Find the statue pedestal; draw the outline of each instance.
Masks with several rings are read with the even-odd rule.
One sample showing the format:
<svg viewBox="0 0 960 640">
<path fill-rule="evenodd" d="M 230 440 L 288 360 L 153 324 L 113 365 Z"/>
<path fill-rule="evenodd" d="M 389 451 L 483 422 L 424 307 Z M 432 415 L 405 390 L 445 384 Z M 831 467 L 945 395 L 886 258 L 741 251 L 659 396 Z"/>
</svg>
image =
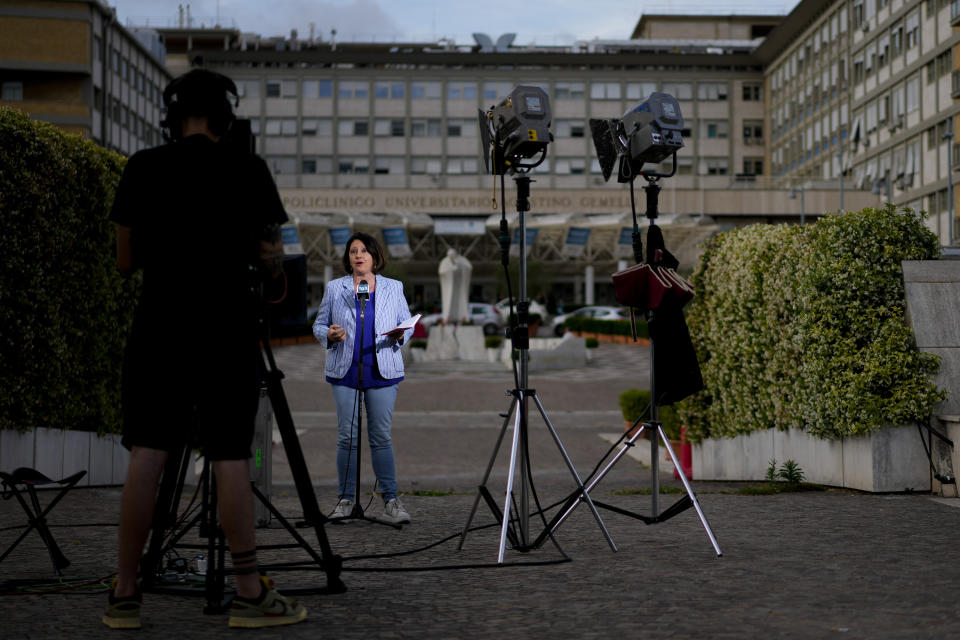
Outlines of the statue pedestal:
<svg viewBox="0 0 960 640">
<path fill-rule="evenodd" d="M 452 360 L 488 361 L 482 327 L 473 325 L 435 325 L 429 328 L 427 343 L 427 348 L 424 355 L 424 361 Z"/>
</svg>

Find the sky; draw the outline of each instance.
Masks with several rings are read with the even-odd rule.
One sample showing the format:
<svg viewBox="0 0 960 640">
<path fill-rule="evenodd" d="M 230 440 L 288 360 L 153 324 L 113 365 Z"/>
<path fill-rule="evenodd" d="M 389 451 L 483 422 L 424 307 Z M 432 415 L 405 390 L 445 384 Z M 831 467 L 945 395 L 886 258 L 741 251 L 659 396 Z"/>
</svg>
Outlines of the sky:
<svg viewBox="0 0 960 640">
<path fill-rule="evenodd" d="M 194 26 L 211 26 L 215 24 L 265 36 L 290 35 L 291 29 L 297 29 L 299 38 L 308 38 L 312 22 L 317 37 L 329 41 L 331 29 L 337 29 L 337 41 L 433 42 L 445 37 L 465 46 L 473 43 L 472 33 L 485 33 L 495 40 L 504 33 L 516 33 L 515 45 L 566 45 L 578 40 L 609 39 L 628 39 L 642 13 L 774 14 L 790 12 L 797 0 L 732 0 L 720 11 L 707 0 L 528 0 L 524 2 L 516 0 L 300 0 L 107 0 L 117 11 L 120 23 L 129 26 L 177 27 L 178 7 L 189 5 Z"/>
</svg>

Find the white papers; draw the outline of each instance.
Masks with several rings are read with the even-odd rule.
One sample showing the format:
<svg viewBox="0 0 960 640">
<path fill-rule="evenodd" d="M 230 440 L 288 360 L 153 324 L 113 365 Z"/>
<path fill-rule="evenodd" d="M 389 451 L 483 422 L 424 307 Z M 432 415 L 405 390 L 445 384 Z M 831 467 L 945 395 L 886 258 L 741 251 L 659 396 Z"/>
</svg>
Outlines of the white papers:
<svg viewBox="0 0 960 640">
<path fill-rule="evenodd" d="M 394 331 L 412 329 L 420 319 L 422 316 L 422 314 L 416 314 L 399 325 L 389 332 L 383 334 L 381 335 L 385 335 Z"/>
</svg>

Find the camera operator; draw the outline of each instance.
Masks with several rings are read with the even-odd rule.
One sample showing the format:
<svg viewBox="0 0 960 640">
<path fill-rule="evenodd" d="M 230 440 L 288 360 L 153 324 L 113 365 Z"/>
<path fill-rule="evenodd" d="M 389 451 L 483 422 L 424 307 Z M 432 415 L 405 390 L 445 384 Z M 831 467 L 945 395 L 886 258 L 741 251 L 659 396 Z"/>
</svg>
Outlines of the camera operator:
<svg viewBox="0 0 960 640">
<path fill-rule="evenodd" d="M 257 569 L 253 501 L 248 467 L 258 401 L 258 307 L 254 265 L 275 275 L 282 265 L 280 226 L 287 218 L 269 170 L 262 159 L 220 139 L 229 134 L 237 91 L 232 81 L 219 74 L 198 68 L 174 80 L 163 92 L 170 143 L 136 153 L 129 160 L 118 187 L 111 217 L 117 226 L 117 264 L 124 276 L 142 269 L 143 286 L 125 356 L 123 378 L 123 444 L 131 453 L 122 499 L 118 543 L 119 568 L 102 621 L 111 628 L 139 628 L 142 598 L 135 575 L 152 522 L 157 488 L 169 452 L 186 443 L 200 447 L 214 468 L 221 525 L 229 545 L 237 587 L 228 622 L 231 627 L 262 627 L 299 622 L 307 616 L 303 606 L 277 593 Z"/>
</svg>

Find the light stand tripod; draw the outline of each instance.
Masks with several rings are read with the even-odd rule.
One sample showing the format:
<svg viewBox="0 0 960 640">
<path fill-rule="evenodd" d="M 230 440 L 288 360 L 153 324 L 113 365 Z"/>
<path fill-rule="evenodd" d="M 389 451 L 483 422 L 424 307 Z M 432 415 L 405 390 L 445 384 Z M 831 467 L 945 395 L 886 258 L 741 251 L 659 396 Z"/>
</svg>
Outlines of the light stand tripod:
<svg viewBox="0 0 960 640">
<path fill-rule="evenodd" d="M 363 348 L 365 312 L 369 296 L 369 289 L 365 280 L 359 284 L 358 295 L 360 302 L 360 323 L 357 337 L 360 349 L 360 357 L 358 361 L 358 387 L 355 391 L 355 400 L 356 410 L 355 417 L 357 426 L 355 444 L 356 453 L 354 474 L 355 483 L 352 508 L 350 513 L 343 517 L 331 521 L 339 523 L 349 520 L 362 520 L 390 526 L 400 530 L 403 525 L 388 522 L 367 516 L 360 504 L 361 464 L 362 434 L 362 416 L 364 391 L 362 387 L 363 377 Z M 354 457 L 348 454 L 348 460 Z"/>
<path fill-rule="evenodd" d="M 147 551 L 140 561 L 140 572 L 144 590 L 173 593 L 181 595 L 205 595 L 207 600 L 206 613 L 221 613 L 228 607 L 224 599 L 226 542 L 217 520 L 216 492 L 210 463 L 205 459 L 201 481 L 203 485 L 200 513 L 167 540 L 166 531 L 176 525 L 178 509 L 193 443 L 185 443 L 180 450 L 171 452 L 164 470 L 154 512 L 153 524 Z M 256 486 L 252 486 L 254 497 L 262 503 L 296 542 L 295 544 L 257 546 L 258 550 L 299 547 L 309 555 L 310 561 L 276 564 L 260 564 L 262 570 L 289 570 L 318 567 L 326 573 L 327 583 L 325 587 L 318 586 L 283 588 L 286 593 L 342 593 L 347 589 L 340 578 L 342 559 L 333 553 L 324 529 L 325 516 L 321 513 L 282 385 L 283 373 L 277 368 L 270 345 L 268 323 L 263 316 L 260 320 L 262 332 L 261 364 L 268 392 L 303 512 L 304 520 L 296 526 L 285 519 Z M 204 549 L 208 555 L 204 591 L 180 585 L 163 585 L 158 582 L 164 554 L 177 548 Z M 297 531 L 297 526 L 313 527 L 320 547 L 319 555 Z M 205 545 L 178 544 L 187 532 L 199 524 L 199 536 L 208 539 Z"/>
<path fill-rule="evenodd" d="M 533 400 L 578 487 L 577 493 L 586 501 L 609 545 L 615 551 L 616 547 L 582 481 L 567 453 L 535 390 L 528 388 L 528 360 L 529 356 L 528 307 L 526 280 L 526 240 L 524 213 L 530 209 L 529 196 L 531 178 L 525 175 L 515 176 L 517 188 L 517 206 L 519 230 L 519 283 L 518 322 L 511 334 L 512 346 L 518 353 L 517 361 L 519 372 L 515 380 L 516 387 L 506 393 L 512 398 L 492 454 L 462 533 L 458 549 L 462 548 L 482 496 L 496 519 L 501 520 L 498 563 L 503 563 L 507 539 L 516 550 L 525 551 L 540 547 L 546 536 L 541 535 L 531 544 L 529 521 L 530 510 L 528 481 L 531 475 L 528 445 L 528 400 Z M 486 486 L 490 476 L 511 417 L 513 417 L 513 433 L 503 511 L 499 507 Z M 520 477 L 520 497 L 517 509 L 517 528 L 512 527 L 512 507 L 514 483 L 518 462 Z M 508 266 L 509 243 L 505 215 L 501 221 L 501 248 L 503 265 Z"/>
<path fill-rule="evenodd" d="M 721 550 L 686 475 L 680 467 L 679 458 L 670 443 L 659 419 L 659 400 L 663 394 L 656 389 L 656 348 L 655 329 L 658 317 L 655 309 L 647 309 L 646 316 L 651 335 L 650 366 L 651 416 L 649 421 L 636 428 L 642 419 L 638 419 L 631 429 L 632 435 L 622 443 L 621 449 L 604 467 L 588 478 L 588 483 L 583 494 L 576 493 L 569 497 L 565 505 L 550 524 L 550 531 L 555 530 L 588 495 L 591 490 L 607 475 L 612 468 L 628 451 L 646 430 L 650 431 L 652 516 L 646 516 L 597 501 L 593 502 L 596 506 L 641 520 L 647 524 L 662 523 L 693 505 L 717 555 L 722 556 Z M 659 443 L 662 442 L 678 470 L 678 474 L 686 493 L 680 500 L 661 512 L 659 501 L 660 480 L 659 475 Z M 642 174 L 649 184 L 643 188 L 647 195 L 647 217 L 649 221 L 647 263 L 653 265 L 658 261 L 658 249 L 651 244 L 650 231 L 660 232 L 655 223 L 658 213 L 658 200 L 661 187 L 658 183 L 659 177 L 669 177 L 658 174 Z M 642 253 L 639 230 L 634 209 L 634 225 L 633 246 L 635 259 L 638 264 L 642 262 Z M 630 180 L 631 202 L 633 204 L 633 181 Z M 674 172 L 676 168 L 676 158 L 674 154 Z M 659 260 L 664 252 L 660 250 Z"/>
</svg>

